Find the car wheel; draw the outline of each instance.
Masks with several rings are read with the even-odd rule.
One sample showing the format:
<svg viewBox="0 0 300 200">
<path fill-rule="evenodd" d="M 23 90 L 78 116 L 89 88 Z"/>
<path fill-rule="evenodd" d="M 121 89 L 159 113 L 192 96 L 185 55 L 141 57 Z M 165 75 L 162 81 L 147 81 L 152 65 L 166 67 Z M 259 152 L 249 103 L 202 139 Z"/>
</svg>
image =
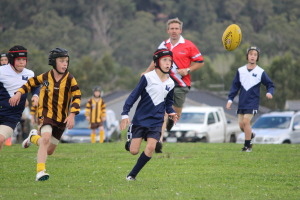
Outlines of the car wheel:
<svg viewBox="0 0 300 200">
<path fill-rule="evenodd" d="M 236 138 L 235 134 L 232 134 L 230 137 L 230 138 L 229 142 L 232 143 L 236 143 Z"/>
</svg>

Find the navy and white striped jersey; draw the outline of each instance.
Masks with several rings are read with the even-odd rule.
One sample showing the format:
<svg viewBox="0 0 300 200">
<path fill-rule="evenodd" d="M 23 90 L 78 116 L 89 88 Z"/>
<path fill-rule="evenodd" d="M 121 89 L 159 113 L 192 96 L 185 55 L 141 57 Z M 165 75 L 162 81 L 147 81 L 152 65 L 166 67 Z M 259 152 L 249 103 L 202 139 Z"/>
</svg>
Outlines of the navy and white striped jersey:
<svg viewBox="0 0 300 200">
<path fill-rule="evenodd" d="M 254 69 L 250 71 L 247 69 L 247 65 L 243 66 L 238 69 L 234 79 L 227 99 L 233 101 L 234 98 L 237 94 L 239 91 L 239 98 L 238 109 L 249 109 L 258 110 L 259 104 L 260 92 L 260 88 L 261 84 L 265 85 L 267 90 L 267 93 L 269 93 L 273 95 L 274 91 L 274 84 L 263 69 L 257 65 Z"/>
<path fill-rule="evenodd" d="M 28 79 L 34 76 L 34 72 L 31 70 L 24 68 L 22 72 L 20 73 L 16 73 L 9 64 L 0 67 L 0 116 L 16 121 L 19 121 L 22 115 L 22 113 L 25 107 L 25 103 L 27 95 L 22 95 L 21 99 L 18 105 L 14 107 L 10 107 L 9 100 L 20 87 L 27 82 Z M 35 89 L 34 94 L 38 94 L 39 89 Z"/>
<path fill-rule="evenodd" d="M 172 107 L 173 104 L 174 82 L 170 77 L 166 81 L 162 82 L 158 76 L 155 70 L 147 73 L 142 76 L 137 86 L 131 93 L 125 102 L 123 107 L 122 118 L 127 118 L 130 110 L 137 99 L 141 96 L 141 98 L 136 109 L 132 122 L 135 126 L 152 127 L 161 127 L 164 120 L 164 116 L 165 112 L 170 113 L 175 113 Z"/>
</svg>

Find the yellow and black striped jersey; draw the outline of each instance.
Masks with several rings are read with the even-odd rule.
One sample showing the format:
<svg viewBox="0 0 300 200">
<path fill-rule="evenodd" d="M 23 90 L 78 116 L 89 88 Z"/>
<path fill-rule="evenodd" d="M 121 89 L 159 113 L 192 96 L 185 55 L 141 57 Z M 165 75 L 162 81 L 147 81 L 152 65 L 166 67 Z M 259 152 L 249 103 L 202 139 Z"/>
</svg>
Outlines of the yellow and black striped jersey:
<svg viewBox="0 0 300 200">
<path fill-rule="evenodd" d="M 90 123 L 100 123 L 102 117 L 106 117 L 106 105 L 103 99 L 101 97 L 97 102 L 94 98 L 90 98 L 92 99 L 89 99 L 86 105 L 85 114 L 85 116 L 89 116 L 90 118 Z"/>
<path fill-rule="evenodd" d="M 22 94 L 30 92 L 31 88 L 37 86 L 42 85 L 39 96 L 38 111 L 38 117 L 46 117 L 58 122 L 64 122 L 68 115 L 69 111 L 72 113 L 78 114 L 80 110 L 81 92 L 77 83 L 73 75 L 68 72 L 64 74 L 62 78 L 58 82 L 54 78 L 53 69 L 47 72 L 40 75 L 36 77 L 30 78 L 18 91 L 22 93 Z"/>
<path fill-rule="evenodd" d="M 30 109 L 30 114 L 34 116 L 37 116 L 37 106 L 31 106 Z"/>
</svg>

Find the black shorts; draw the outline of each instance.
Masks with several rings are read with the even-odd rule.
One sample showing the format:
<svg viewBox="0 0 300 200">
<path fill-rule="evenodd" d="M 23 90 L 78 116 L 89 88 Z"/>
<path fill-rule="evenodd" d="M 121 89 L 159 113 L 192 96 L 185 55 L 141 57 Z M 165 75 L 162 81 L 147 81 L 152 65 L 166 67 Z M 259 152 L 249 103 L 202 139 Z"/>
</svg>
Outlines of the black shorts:
<svg viewBox="0 0 300 200">
<path fill-rule="evenodd" d="M 4 125 L 9 127 L 13 129 L 14 130 L 17 125 L 19 122 L 20 121 L 15 121 L 6 117 L 2 116 L 0 116 L 0 125 Z"/>
<path fill-rule="evenodd" d="M 161 132 L 162 127 L 148 127 L 136 126 L 132 124 L 131 124 L 128 129 L 128 133 L 126 134 L 131 134 L 131 137 L 129 138 L 143 138 L 146 142 L 147 140 L 147 138 L 153 138 L 157 140 L 158 141 L 160 140 Z"/>
<path fill-rule="evenodd" d="M 248 109 L 238 109 L 237 112 L 237 114 L 253 114 L 253 115 L 257 114 L 258 110 Z"/>
<path fill-rule="evenodd" d="M 91 123 L 90 125 L 90 129 L 96 129 L 100 127 L 101 126 L 103 126 L 103 122 L 98 122 L 100 123 Z"/>
<path fill-rule="evenodd" d="M 60 140 L 61 136 L 62 136 L 64 131 L 65 131 L 66 125 L 65 123 L 55 121 L 49 118 L 45 117 L 39 117 L 39 120 L 40 130 L 42 126 L 47 125 L 51 125 L 52 127 L 52 136 L 58 140 Z"/>
</svg>

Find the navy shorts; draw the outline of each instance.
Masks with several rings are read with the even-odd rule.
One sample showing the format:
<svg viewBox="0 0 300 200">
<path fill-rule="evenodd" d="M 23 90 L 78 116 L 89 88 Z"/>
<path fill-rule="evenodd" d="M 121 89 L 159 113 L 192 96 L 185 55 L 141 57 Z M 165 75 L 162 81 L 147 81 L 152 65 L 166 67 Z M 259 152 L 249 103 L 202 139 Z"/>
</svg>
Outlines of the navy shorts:
<svg viewBox="0 0 300 200">
<path fill-rule="evenodd" d="M 237 112 L 237 114 L 250 114 L 254 115 L 257 114 L 258 110 L 248 109 L 238 109 Z"/>
<path fill-rule="evenodd" d="M 128 129 L 128 131 L 127 135 L 128 139 L 133 138 L 143 138 L 146 142 L 147 140 L 147 138 L 153 138 L 157 140 L 158 141 L 160 140 L 161 132 L 162 127 L 148 127 L 136 126 L 132 124 L 131 124 Z"/>
<path fill-rule="evenodd" d="M 15 121 L 3 116 L 0 116 L 0 125 L 4 125 L 10 127 L 14 130 L 16 126 L 19 122 L 20 121 Z"/>
</svg>

